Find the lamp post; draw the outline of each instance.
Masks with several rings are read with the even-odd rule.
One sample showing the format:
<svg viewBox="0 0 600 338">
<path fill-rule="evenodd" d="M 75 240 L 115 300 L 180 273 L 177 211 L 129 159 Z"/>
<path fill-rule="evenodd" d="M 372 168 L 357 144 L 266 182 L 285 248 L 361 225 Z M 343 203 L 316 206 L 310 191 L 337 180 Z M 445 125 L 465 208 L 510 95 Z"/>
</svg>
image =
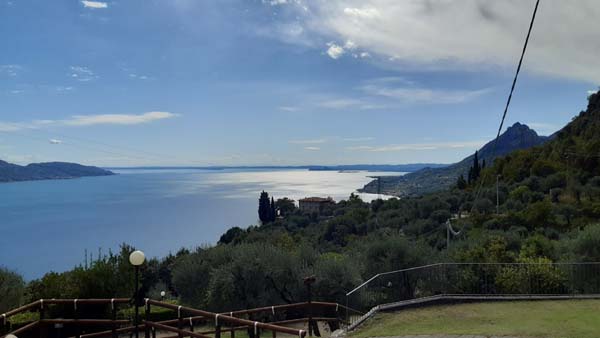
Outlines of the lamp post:
<svg viewBox="0 0 600 338">
<path fill-rule="evenodd" d="M 164 291 L 162 291 L 160 292 L 161 300 L 165 300 L 164 299 L 166 295 L 166 292 Z"/>
<path fill-rule="evenodd" d="M 138 285 L 139 281 L 139 267 L 143 264 L 145 260 L 145 254 L 141 251 L 137 250 L 130 253 L 129 259 L 130 263 L 134 266 L 135 270 L 135 301 L 134 299 L 135 305 L 135 338 L 139 338 L 139 308 L 138 304 L 139 296 L 139 289 Z"/>
<path fill-rule="evenodd" d="M 313 326 L 312 313 L 312 298 L 311 285 L 316 282 L 316 277 L 314 276 L 308 276 L 310 277 L 305 277 L 303 281 L 307 289 L 307 293 L 308 315 L 308 333 L 311 338 L 313 334 L 313 330 L 316 328 Z"/>
</svg>

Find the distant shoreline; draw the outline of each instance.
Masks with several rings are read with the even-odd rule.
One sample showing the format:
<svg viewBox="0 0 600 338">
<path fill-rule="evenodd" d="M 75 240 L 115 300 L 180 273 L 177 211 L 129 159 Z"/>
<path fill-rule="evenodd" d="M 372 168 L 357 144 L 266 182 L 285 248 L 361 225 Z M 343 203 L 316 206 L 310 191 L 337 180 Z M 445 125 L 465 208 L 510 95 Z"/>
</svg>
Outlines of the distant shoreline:
<svg viewBox="0 0 600 338">
<path fill-rule="evenodd" d="M 429 163 L 416 163 L 414 164 L 401 164 L 395 165 L 385 164 L 381 165 L 373 164 L 341 165 L 333 165 L 329 166 L 319 165 L 281 166 L 142 166 L 120 167 L 107 166 L 101 168 L 109 170 L 189 170 L 193 169 L 198 170 L 227 170 L 231 169 L 235 170 L 252 169 L 266 170 L 281 169 L 293 169 L 315 171 L 352 171 L 391 172 L 413 172 L 427 167 L 432 168 L 446 167 L 449 164 Z"/>
</svg>

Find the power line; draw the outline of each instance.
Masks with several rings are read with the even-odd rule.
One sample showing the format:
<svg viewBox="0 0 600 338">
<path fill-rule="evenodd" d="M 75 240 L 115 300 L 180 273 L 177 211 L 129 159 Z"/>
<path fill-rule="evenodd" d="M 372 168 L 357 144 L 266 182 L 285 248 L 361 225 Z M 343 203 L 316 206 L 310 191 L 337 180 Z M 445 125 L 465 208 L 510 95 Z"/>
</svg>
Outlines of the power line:
<svg viewBox="0 0 600 338">
<path fill-rule="evenodd" d="M 540 0 L 537 0 L 534 9 L 526 37 L 521 54 L 515 74 L 507 101 L 503 112 L 501 120 L 494 143 L 492 151 L 492 159 L 494 158 L 497 150 L 497 145 L 507 114 L 511 101 L 512 97 L 520 71 L 524 57 L 528 44 L 534 23 Z M 475 203 L 478 199 L 483 187 L 487 175 L 487 171 L 482 178 L 474 200 L 471 212 L 474 211 Z"/>
</svg>

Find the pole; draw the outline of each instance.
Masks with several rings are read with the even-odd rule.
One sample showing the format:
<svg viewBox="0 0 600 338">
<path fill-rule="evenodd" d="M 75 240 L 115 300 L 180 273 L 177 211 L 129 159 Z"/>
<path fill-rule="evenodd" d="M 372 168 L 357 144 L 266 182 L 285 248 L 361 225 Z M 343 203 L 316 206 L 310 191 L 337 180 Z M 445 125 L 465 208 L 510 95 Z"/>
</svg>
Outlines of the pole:
<svg viewBox="0 0 600 338">
<path fill-rule="evenodd" d="M 138 284 L 139 266 L 136 265 L 135 268 L 135 297 L 134 301 L 135 305 L 135 319 L 134 317 L 135 323 L 135 338 L 139 338 L 139 310 L 138 303 L 139 289 Z"/>
<path fill-rule="evenodd" d="M 316 331 L 317 332 L 317 336 L 321 336 L 318 333 L 318 328 L 314 327 L 313 324 L 312 298 L 311 288 L 311 284 L 313 284 L 316 280 L 315 276 L 312 276 L 304 278 L 304 283 L 307 289 L 307 296 L 308 318 L 308 333 L 311 338 L 313 336 L 313 332 Z"/>
</svg>

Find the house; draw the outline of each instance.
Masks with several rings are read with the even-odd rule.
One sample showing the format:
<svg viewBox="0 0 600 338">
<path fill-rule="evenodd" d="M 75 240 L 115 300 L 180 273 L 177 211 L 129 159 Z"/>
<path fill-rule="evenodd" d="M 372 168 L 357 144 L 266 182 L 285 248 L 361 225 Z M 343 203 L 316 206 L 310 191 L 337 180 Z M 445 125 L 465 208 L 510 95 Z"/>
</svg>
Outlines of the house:
<svg viewBox="0 0 600 338">
<path fill-rule="evenodd" d="M 334 204 L 336 202 L 330 197 L 326 198 L 316 197 L 308 197 L 299 200 L 299 207 L 300 211 L 308 213 L 321 213 L 324 207 L 328 205 Z"/>
</svg>

